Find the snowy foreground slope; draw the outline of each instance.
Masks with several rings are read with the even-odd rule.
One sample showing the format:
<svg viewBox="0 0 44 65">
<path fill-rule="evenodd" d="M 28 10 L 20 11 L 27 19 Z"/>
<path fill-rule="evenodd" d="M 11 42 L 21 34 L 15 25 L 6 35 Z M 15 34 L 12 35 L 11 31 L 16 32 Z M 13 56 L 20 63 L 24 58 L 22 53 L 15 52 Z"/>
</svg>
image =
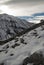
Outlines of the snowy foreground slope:
<svg viewBox="0 0 44 65">
<path fill-rule="evenodd" d="M 40 53 L 41 52 L 43 54 L 43 57 L 44 57 L 44 29 L 41 26 L 19 37 L 16 37 L 16 39 L 15 40 L 13 40 L 1 46 L 0 44 L 0 65 L 44 65 L 44 63 L 42 64 L 40 62 L 37 62 L 37 63 L 39 63 L 39 64 L 36 64 L 36 62 L 33 61 L 32 63 L 31 61 L 33 58 L 30 58 L 30 61 L 28 61 L 29 58 L 26 60 L 27 57 L 30 57 L 32 55 L 32 57 L 33 57 L 33 55 L 35 53 L 34 57 L 36 57 L 37 54 L 35 52 Z M 43 58 L 43 62 L 44 62 L 44 58 Z M 40 55 L 38 56 L 37 57 L 40 57 Z M 39 59 L 37 58 L 37 59 Z M 39 50 L 39 51 L 38 51 Z M 35 59 L 35 58 L 34 58 Z"/>
<path fill-rule="evenodd" d="M 33 25 L 33 24 L 26 21 L 27 20 L 20 19 L 16 17 L 6 14 L 0 14 L 0 40 L 3 41 L 1 40 L 6 40 L 12 37 L 14 37 L 18 34 L 20 33 L 18 32 L 21 32 L 25 30 L 26 29 L 31 28 L 29 27 Z"/>
</svg>

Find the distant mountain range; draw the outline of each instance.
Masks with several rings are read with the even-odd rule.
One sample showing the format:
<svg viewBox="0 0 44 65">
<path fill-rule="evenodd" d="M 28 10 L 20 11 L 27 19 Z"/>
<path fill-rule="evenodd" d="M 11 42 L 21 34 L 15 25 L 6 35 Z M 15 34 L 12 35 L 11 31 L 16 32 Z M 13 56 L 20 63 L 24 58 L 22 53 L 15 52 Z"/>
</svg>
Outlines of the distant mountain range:
<svg viewBox="0 0 44 65">
<path fill-rule="evenodd" d="M 40 12 L 42 13 L 35 13 L 30 16 L 18 16 L 18 18 L 24 19 L 28 21 L 28 22 L 39 23 L 41 19 L 44 19 L 44 12 Z"/>
<path fill-rule="evenodd" d="M 26 20 L 30 18 L 34 18 L 31 16 L 18 16 L 18 18 L 25 19 Z"/>
</svg>

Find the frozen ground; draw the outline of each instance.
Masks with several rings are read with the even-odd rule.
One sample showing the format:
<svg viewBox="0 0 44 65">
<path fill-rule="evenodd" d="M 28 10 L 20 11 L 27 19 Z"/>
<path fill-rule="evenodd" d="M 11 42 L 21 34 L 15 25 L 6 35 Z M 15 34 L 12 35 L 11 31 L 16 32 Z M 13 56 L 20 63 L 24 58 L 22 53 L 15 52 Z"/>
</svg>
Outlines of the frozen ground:
<svg viewBox="0 0 44 65">
<path fill-rule="evenodd" d="M 5 45 L 2 45 L 2 46 L 0 45 L 0 65 L 22 65 L 24 59 L 29 56 L 32 55 L 33 53 L 36 52 L 37 50 L 42 50 L 42 52 L 44 52 L 44 29 L 40 27 L 35 29 L 19 37 L 16 37 L 16 40 L 13 40 L 5 44 Z M 27 64 L 27 65 L 33 65 L 33 64 Z M 43 50 L 42 50 L 43 49 Z"/>
</svg>

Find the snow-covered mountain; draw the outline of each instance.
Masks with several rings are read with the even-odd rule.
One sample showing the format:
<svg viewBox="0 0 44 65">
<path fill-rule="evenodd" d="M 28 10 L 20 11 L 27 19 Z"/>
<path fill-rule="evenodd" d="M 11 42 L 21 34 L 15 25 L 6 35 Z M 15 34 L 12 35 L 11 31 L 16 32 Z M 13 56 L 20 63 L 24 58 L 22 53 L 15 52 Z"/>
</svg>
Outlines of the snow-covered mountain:
<svg viewBox="0 0 44 65">
<path fill-rule="evenodd" d="M 3 45 L 0 45 L 0 65 L 44 65 L 44 23 L 42 24 L 38 27 L 26 33 L 19 37 L 15 37 L 17 38 Z M 41 21 L 42 21 L 42 20 L 41 19 Z M 44 21 L 43 20 L 43 22 L 44 22 Z"/>
<path fill-rule="evenodd" d="M 4 40 L 14 37 L 21 32 L 29 28 L 31 28 L 29 27 L 33 25 L 33 24 L 26 21 L 27 20 L 20 19 L 16 17 L 6 14 L 0 14 L 0 39 L 1 41 Z"/>
</svg>

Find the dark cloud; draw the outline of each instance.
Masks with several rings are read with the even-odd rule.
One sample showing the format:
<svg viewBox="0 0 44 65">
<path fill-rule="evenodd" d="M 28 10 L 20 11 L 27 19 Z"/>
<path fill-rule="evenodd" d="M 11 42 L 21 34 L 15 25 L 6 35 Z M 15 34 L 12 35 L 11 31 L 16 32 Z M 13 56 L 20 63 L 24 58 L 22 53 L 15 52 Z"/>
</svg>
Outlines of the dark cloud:
<svg viewBox="0 0 44 65">
<path fill-rule="evenodd" d="M 14 15 L 15 16 L 16 15 L 16 16 L 29 16 L 29 15 L 32 15 L 33 13 L 44 12 L 44 8 L 43 7 L 44 7 L 44 0 L 1 0 L 2 2 L 0 2 L 0 10 L 2 10 L 2 13 L 3 11 L 9 14 Z M 5 8 L 4 10 L 3 8 Z M 6 9 L 8 9 L 6 10 Z M 12 12 L 10 13 L 10 12 Z M 14 13 L 16 13 L 14 14 Z M 8 11 L 7 10 L 8 10 Z M 0 12 L 1 12 L 1 11 Z"/>
<path fill-rule="evenodd" d="M 38 16 L 44 16 L 44 12 L 40 12 L 42 13 L 35 13 L 31 16 L 35 16 L 33 17 Z"/>
<path fill-rule="evenodd" d="M 8 5 L 11 4 L 22 3 L 27 3 L 25 2 L 29 3 L 32 2 L 33 3 L 37 2 L 36 3 L 40 2 L 44 2 L 44 0 L 9 0 L 6 2 L 4 3 Z"/>
</svg>

